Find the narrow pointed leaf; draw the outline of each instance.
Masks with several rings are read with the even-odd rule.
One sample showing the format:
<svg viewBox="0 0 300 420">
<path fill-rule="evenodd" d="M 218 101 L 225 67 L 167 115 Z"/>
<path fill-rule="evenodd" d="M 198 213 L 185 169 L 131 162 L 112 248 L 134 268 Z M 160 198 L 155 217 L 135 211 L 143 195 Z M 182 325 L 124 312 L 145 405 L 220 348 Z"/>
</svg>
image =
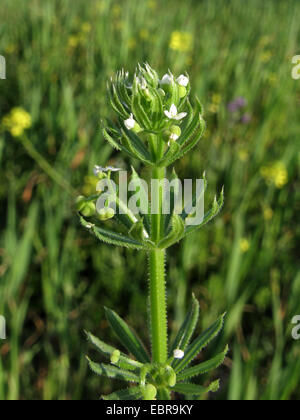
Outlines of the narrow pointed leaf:
<svg viewBox="0 0 300 420">
<path fill-rule="evenodd" d="M 135 387 L 134 387 L 114 392 L 114 393 L 107 395 L 103 395 L 101 396 L 103 400 L 137 400 L 142 399 L 142 393 L 139 386 Z"/>
<path fill-rule="evenodd" d="M 104 138 L 108 141 L 111 146 L 117 150 L 122 151 L 130 156 L 130 157 L 135 158 L 137 157 L 129 150 L 123 145 L 118 142 L 108 133 L 107 129 L 103 128 L 102 131 Z"/>
<path fill-rule="evenodd" d="M 184 235 L 185 225 L 183 221 L 179 215 L 173 213 L 171 225 L 171 230 L 168 236 L 159 242 L 158 247 L 161 249 L 165 249 L 169 247 L 175 243 L 179 241 L 180 238 Z"/>
<path fill-rule="evenodd" d="M 178 198 L 181 191 L 180 187 L 181 183 L 174 169 L 173 168 L 173 173 L 172 175 L 171 182 L 176 182 L 174 188 L 171 188 L 170 195 L 170 213 L 165 215 L 165 232 L 168 232 L 168 229 L 171 221 L 172 215 L 173 215 L 176 208 Z"/>
<path fill-rule="evenodd" d="M 215 201 L 215 202 L 211 209 L 206 213 L 202 222 L 199 226 L 195 225 L 186 226 L 185 231 L 185 236 L 203 227 L 204 226 L 217 216 L 220 212 L 224 204 L 224 195 L 223 190 L 218 201 Z"/>
<path fill-rule="evenodd" d="M 122 129 L 122 135 L 123 133 L 122 141 L 125 145 L 127 150 L 129 150 L 131 154 L 135 156 L 135 158 L 140 160 L 147 164 L 152 165 L 151 156 L 150 154 L 144 145 L 142 145 L 142 142 L 137 140 L 139 136 L 132 136 L 132 132 L 130 135 L 128 129 L 126 133 L 126 131 Z"/>
<path fill-rule="evenodd" d="M 87 337 L 90 342 L 94 345 L 99 352 L 105 356 L 110 358 L 117 349 L 105 343 L 90 333 L 86 332 Z M 121 353 L 119 358 L 120 362 L 121 363 L 123 368 L 131 370 L 131 369 L 135 369 L 143 367 L 141 363 L 131 359 L 125 355 L 126 354 Z"/>
<path fill-rule="evenodd" d="M 197 197 L 197 193 L 194 193 L 192 200 L 192 204 L 193 208 L 196 208 L 198 203 L 202 200 L 205 193 L 207 189 L 208 184 L 205 172 L 204 171 L 203 177 L 204 183 L 204 187 L 201 191 L 201 192 Z M 184 208 L 182 214 L 182 219 L 184 220 L 189 216 L 186 212 Z"/>
<path fill-rule="evenodd" d="M 98 227 L 90 223 L 80 216 L 80 223 L 92 233 L 94 234 L 96 238 L 103 242 L 107 244 L 133 249 L 144 250 L 148 248 L 140 242 L 131 238 L 115 232 Z"/>
<path fill-rule="evenodd" d="M 179 383 L 175 385 L 172 389 L 172 390 L 185 395 L 190 395 L 197 396 L 199 397 L 204 395 L 209 392 L 216 392 L 219 388 L 219 379 L 211 384 L 207 387 L 204 387 L 199 385 L 188 383 Z"/>
<path fill-rule="evenodd" d="M 150 120 L 141 103 L 141 97 L 138 90 L 137 83 L 137 79 L 135 78 L 133 89 L 132 101 L 131 106 L 133 113 L 137 120 L 140 125 L 146 129 L 149 130 L 153 127 Z"/>
<path fill-rule="evenodd" d="M 116 87 L 113 83 L 108 87 L 109 99 L 110 97 L 110 102 L 112 106 L 115 111 L 120 117 L 124 119 L 128 118 L 129 114 L 127 110 L 125 109 L 123 104 L 121 102 L 116 89 Z"/>
<path fill-rule="evenodd" d="M 192 300 L 192 304 L 191 308 L 186 317 L 177 335 L 171 348 L 171 357 L 175 349 L 179 349 L 184 351 L 187 345 L 188 345 L 196 327 L 199 317 L 199 313 L 200 305 L 193 294 Z"/>
<path fill-rule="evenodd" d="M 185 355 L 182 360 L 174 360 L 173 367 L 176 373 L 181 372 L 185 367 L 189 365 L 192 361 L 209 343 L 211 341 L 219 334 L 223 326 L 225 314 L 224 314 L 214 323 L 202 334 L 190 344 L 186 350 Z"/>
<path fill-rule="evenodd" d="M 215 369 L 224 363 L 225 358 L 228 351 L 228 346 L 227 346 L 224 351 L 213 358 L 209 360 L 187 369 L 180 373 L 177 377 L 178 381 L 184 381 L 196 376 L 203 374 L 211 370 Z"/>
<path fill-rule="evenodd" d="M 109 309 L 105 308 L 106 316 L 109 323 L 111 327 L 120 341 L 126 349 L 136 357 L 139 362 L 144 363 L 150 363 L 150 358 L 144 346 L 139 338 L 127 324 L 124 320 L 119 317 L 115 312 Z"/>
<path fill-rule="evenodd" d="M 89 365 L 89 366 L 93 372 L 100 376 L 105 376 L 110 378 L 123 380 L 129 382 L 134 382 L 139 383 L 139 377 L 135 374 L 133 372 L 127 371 L 111 365 L 105 364 L 99 364 L 94 362 L 87 357 L 86 357 L 88 361 Z"/>
</svg>

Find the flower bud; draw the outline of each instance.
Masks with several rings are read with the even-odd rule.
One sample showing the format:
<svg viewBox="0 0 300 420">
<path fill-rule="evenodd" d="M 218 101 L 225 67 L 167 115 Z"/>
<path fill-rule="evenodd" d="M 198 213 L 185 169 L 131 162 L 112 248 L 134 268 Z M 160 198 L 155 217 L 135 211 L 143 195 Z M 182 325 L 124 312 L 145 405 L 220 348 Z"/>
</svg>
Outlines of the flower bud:
<svg viewBox="0 0 300 420">
<path fill-rule="evenodd" d="M 94 202 L 90 201 L 87 201 L 85 197 L 83 196 L 79 196 L 76 201 L 76 205 L 77 209 L 83 216 L 88 217 L 95 215 L 96 211 L 96 207 Z"/>
<path fill-rule="evenodd" d="M 99 220 L 104 221 L 111 219 L 115 216 L 115 211 L 113 209 L 109 208 L 104 208 L 99 211 L 98 212 L 98 216 Z"/>
</svg>

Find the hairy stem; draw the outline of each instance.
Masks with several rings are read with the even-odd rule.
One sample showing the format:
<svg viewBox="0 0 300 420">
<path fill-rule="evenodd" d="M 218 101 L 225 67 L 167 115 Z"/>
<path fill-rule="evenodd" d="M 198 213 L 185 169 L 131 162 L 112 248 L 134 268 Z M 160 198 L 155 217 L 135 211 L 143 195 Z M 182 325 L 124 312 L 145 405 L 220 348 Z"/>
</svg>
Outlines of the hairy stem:
<svg viewBox="0 0 300 420">
<path fill-rule="evenodd" d="M 151 317 L 150 321 L 151 329 L 152 351 L 152 358 L 154 363 L 166 363 L 167 359 L 167 312 L 166 295 L 165 272 L 165 250 L 155 250 L 150 252 L 149 258 L 150 276 L 150 307 Z"/>
<path fill-rule="evenodd" d="M 156 249 L 149 253 L 150 285 L 150 308 L 151 316 L 150 323 L 151 327 L 152 353 L 153 362 L 158 363 L 165 363 L 167 360 L 167 312 L 166 295 L 165 272 L 165 250 Z M 157 196 L 155 198 L 158 204 L 158 210 L 157 214 L 152 214 L 152 222 L 151 231 L 152 241 L 157 244 L 163 235 L 162 227 L 163 223 L 162 207 L 163 193 L 162 189 L 158 188 L 156 192 Z M 165 169 L 161 168 L 154 168 L 152 174 L 152 179 L 161 180 L 165 178 Z"/>
</svg>

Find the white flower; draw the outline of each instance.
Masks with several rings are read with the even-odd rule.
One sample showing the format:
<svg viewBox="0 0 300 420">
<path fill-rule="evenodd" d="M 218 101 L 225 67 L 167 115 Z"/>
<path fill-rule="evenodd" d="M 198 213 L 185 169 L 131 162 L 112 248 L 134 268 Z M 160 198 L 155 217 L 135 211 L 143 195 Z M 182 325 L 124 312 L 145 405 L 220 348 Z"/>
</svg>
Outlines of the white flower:
<svg viewBox="0 0 300 420">
<path fill-rule="evenodd" d="M 170 140 L 175 141 L 177 141 L 179 137 L 177 134 L 173 133 L 170 135 Z"/>
<path fill-rule="evenodd" d="M 179 85 L 183 87 L 187 87 L 189 83 L 189 78 L 184 75 L 180 75 L 177 79 L 178 80 L 176 80 Z"/>
<path fill-rule="evenodd" d="M 173 104 L 170 109 L 170 111 L 164 111 L 165 114 L 169 119 L 180 120 L 186 117 L 187 113 L 182 113 L 178 114 L 178 112 L 177 107 Z"/>
<path fill-rule="evenodd" d="M 165 74 L 160 82 L 161 85 L 171 85 L 173 83 L 174 79 L 174 77 L 168 74 Z"/>
<path fill-rule="evenodd" d="M 185 354 L 184 351 L 180 350 L 181 349 L 176 349 L 173 354 L 175 359 L 181 359 L 183 358 Z"/>
<path fill-rule="evenodd" d="M 133 114 L 131 114 L 129 119 L 125 120 L 124 122 L 125 126 L 128 130 L 132 130 L 135 126 L 136 122 L 133 117 Z"/>
<path fill-rule="evenodd" d="M 170 148 L 171 142 L 176 142 L 178 140 L 179 136 L 177 134 L 173 133 L 170 135 L 170 141 L 169 139 L 168 145 Z"/>
<path fill-rule="evenodd" d="M 106 172 L 117 172 L 122 170 L 119 168 L 115 168 L 110 166 L 108 167 L 103 167 L 96 165 L 95 164 L 93 171 L 94 175 L 97 176 L 101 173 Z"/>
</svg>

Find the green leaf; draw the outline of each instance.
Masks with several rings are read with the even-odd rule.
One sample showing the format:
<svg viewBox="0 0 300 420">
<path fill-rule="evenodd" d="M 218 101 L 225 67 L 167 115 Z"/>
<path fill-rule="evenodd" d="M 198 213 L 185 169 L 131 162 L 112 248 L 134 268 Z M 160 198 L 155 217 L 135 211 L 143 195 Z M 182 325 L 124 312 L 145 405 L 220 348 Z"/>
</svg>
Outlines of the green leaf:
<svg viewBox="0 0 300 420">
<path fill-rule="evenodd" d="M 153 165 L 152 159 L 150 153 L 139 138 L 138 136 L 126 129 L 122 129 L 122 134 L 123 136 L 121 141 L 125 143 L 127 150 L 128 150 L 132 153 L 131 154 L 135 156 L 135 158 L 141 160 L 141 161 L 150 165 Z"/>
<path fill-rule="evenodd" d="M 113 311 L 105 307 L 106 317 L 111 327 L 120 341 L 124 346 L 127 350 L 135 356 L 139 362 L 144 363 L 150 363 L 150 358 L 146 350 L 138 336 L 136 335 L 123 319 L 122 319 Z"/>
<path fill-rule="evenodd" d="M 215 369 L 224 363 L 225 358 L 228 351 L 228 347 L 227 345 L 224 351 L 213 358 L 209 360 L 187 369 L 180 373 L 177 377 L 178 381 L 183 381 L 191 378 L 205 373 L 211 370 Z"/>
<path fill-rule="evenodd" d="M 184 222 L 179 215 L 175 214 L 173 214 L 171 224 L 171 230 L 169 234 L 162 240 L 159 242 L 158 247 L 161 249 L 165 249 L 171 246 L 175 243 L 179 241 L 180 239 L 184 234 L 185 226 Z"/>
<path fill-rule="evenodd" d="M 192 303 L 191 308 L 186 317 L 177 335 L 171 348 L 171 352 L 170 356 L 172 356 L 174 350 L 179 349 L 184 351 L 187 345 L 188 345 L 196 327 L 199 317 L 199 310 L 200 306 L 194 295 L 192 297 Z"/>
<path fill-rule="evenodd" d="M 152 126 L 151 122 L 142 104 L 141 105 L 141 100 L 142 98 L 138 90 L 138 86 L 137 77 L 135 77 L 132 90 L 133 92 L 131 106 L 134 115 L 136 119 L 140 126 L 148 130 L 151 130 Z"/>
<path fill-rule="evenodd" d="M 124 247 L 132 249 L 144 250 L 149 249 L 140 242 L 131 238 L 115 232 L 98 227 L 92 224 L 87 221 L 80 215 L 80 222 L 82 226 L 86 228 L 96 236 L 96 238 L 105 243 L 112 245 Z"/>
<path fill-rule="evenodd" d="M 112 147 L 119 151 L 122 151 L 130 156 L 130 157 L 135 159 L 136 157 L 134 154 L 123 145 L 116 141 L 109 133 L 106 128 L 102 128 L 102 132 L 104 137 L 109 143 Z"/>
<path fill-rule="evenodd" d="M 219 380 L 212 382 L 208 387 L 205 387 L 198 385 L 190 383 L 179 383 L 175 385 L 172 389 L 172 390 L 185 395 L 202 396 L 207 393 L 210 392 L 216 392 L 219 388 Z"/>
<path fill-rule="evenodd" d="M 201 120 L 202 116 L 202 108 L 200 103 L 198 99 L 196 101 L 196 106 L 194 112 L 192 108 L 192 113 L 193 117 L 194 118 L 190 119 L 190 122 L 183 131 L 181 136 L 179 137 L 178 142 L 181 146 L 188 142 L 188 141 L 196 132 L 199 126 L 199 121 Z"/>
<path fill-rule="evenodd" d="M 114 393 L 107 395 L 103 395 L 101 396 L 103 400 L 137 400 L 142 399 L 142 393 L 139 385 L 138 387 L 134 387 L 114 392 Z"/>
<path fill-rule="evenodd" d="M 203 227 L 204 226 L 217 216 L 220 212 L 224 204 L 224 189 L 223 189 L 218 201 L 215 197 L 215 199 L 212 208 L 206 213 L 202 222 L 199 226 L 195 225 L 186 226 L 185 231 L 185 236 Z"/>
<path fill-rule="evenodd" d="M 172 172 L 171 182 L 176 182 L 175 186 L 171 188 L 170 193 L 170 213 L 165 215 L 165 227 L 164 225 L 165 232 L 167 232 L 172 218 L 173 213 L 174 215 L 175 206 L 179 197 L 180 192 L 180 188 L 179 186 L 181 182 L 180 181 L 176 173 L 174 167 L 173 170 L 173 174 Z"/>
<path fill-rule="evenodd" d="M 105 356 L 110 358 L 117 349 L 105 343 L 90 333 L 86 332 L 87 337 L 90 342 L 94 345 L 99 352 Z M 121 353 L 117 365 L 125 369 L 131 370 L 134 369 L 140 368 L 143 366 L 141 363 L 131 359 L 125 355 L 126 354 Z"/>
<path fill-rule="evenodd" d="M 128 111 L 125 109 L 123 104 L 122 104 L 117 92 L 116 87 L 113 82 L 112 84 L 108 84 L 108 91 L 110 102 L 112 107 L 115 111 L 121 118 L 125 120 L 129 115 Z"/>
<path fill-rule="evenodd" d="M 204 171 L 203 175 L 204 187 L 201 191 L 200 195 L 197 195 L 196 191 L 193 195 L 192 202 L 193 209 L 194 207 L 195 209 L 197 205 L 203 197 L 207 189 L 208 184 L 206 176 L 206 174 Z M 184 208 L 182 214 L 182 219 L 185 220 L 190 215 L 186 213 L 185 209 Z"/>
<path fill-rule="evenodd" d="M 209 342 L 213 340 L 220 332 L 223 326 L 225 314 L 224 314 L 214 323 L 202 334 L 189 345 L 182 360 L 174 360 L 173 367 L 176 373 L 180 372 L 209 344 Z"/>
<path fill-rule="evenodd" d="M 87 360 L 88 360 L 89 366 L 93 372 L 100 376 L 105 376 L 111 378 L 123 380 L 129 382 L 134 382 L 139 383 L 139 377 L 135 374 L 132 372 L 110 365 L 101 363 L 101 364 L 96 363 L 91 360 L 86 356 Z"/>
<path fill-rule="evenodd" d="M 173 159 L 170 164 L 171 164 L 176 160 L 177 160 L 181 158 L 195 147 L 198 143 L 203 135 L 204 132 L 206 127 L 206 124 L 202 117 L 200 116 L 199 120 L 199 124 L 197 128 L 191 136 L 187 139 L 186 144 Z"/>
</svg>

